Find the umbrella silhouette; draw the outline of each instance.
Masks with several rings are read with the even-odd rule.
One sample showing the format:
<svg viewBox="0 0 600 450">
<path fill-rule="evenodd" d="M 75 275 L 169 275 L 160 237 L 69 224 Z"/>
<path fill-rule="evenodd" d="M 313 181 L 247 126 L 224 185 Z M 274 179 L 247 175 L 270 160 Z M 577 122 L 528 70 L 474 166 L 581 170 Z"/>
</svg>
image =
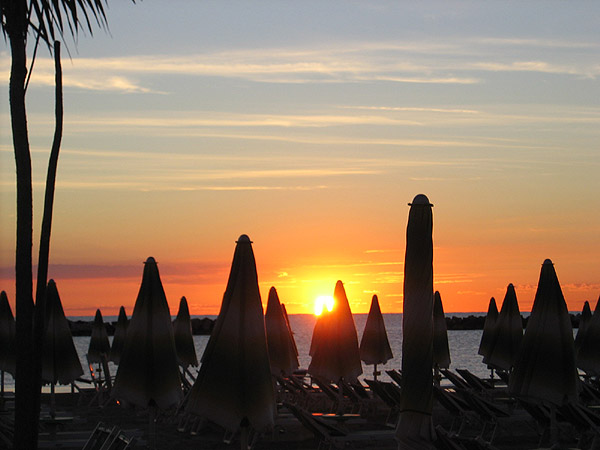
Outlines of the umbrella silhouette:
<svg viewBox="0 0 600 450">
<path fill-rule="evenodd" d="M 600 298 L 597 303 L 593 314 L 586 326 L 585 321 L 582 329 L 580 322 L 580 328 L 577 337 L 579 340 L 579 347 L 577 353 L 577 365 L 589 375 L 596 376 L 600 375 L 600 354 L 599 350 L 600 346 Z M 580 332 L 584 335 L 580 338 Z M 577 343 L 577 338 L 575 342 Z"/>
<path fill-rule="evenodd" d="M 151 407 L 151 413 L 156 408 L 164 409 L 177 405 L 182 397 L 181 382 L 177 362 L 170 312 L 160 277 L 156 261 L 151 256 L 146 260 L 141 284 L 127 332 L 124 346 L 111 396 L 119 401 L 142 407 Z"/>
<path fill-rule="evenodd" d="M 481 339 L 478 351 L 478 354 L 483 356 L 485 358 L 489 357 L 491 343 L 493 332 L 498 316 L 498 311 L 495 299 L 494 297 L 491 297 L 488 308 L 488 311 L 485 320 Z"/>
<path fill-rule="evenodd" d="M 220 311 L 202 358 L 202 362 L 196 381 L 191 389 L 185 411 L 205 417 L 231 431 L 242 429 L 241 447 L 247 446 L 248 427 L 261 431 L 273 426 L 275 410 L 275 400 L 269 362 L 264 319 L 254 255 L 250 239 L 247 235 L 241 235 L 237 241 L 228 282 L 223 298 Z"/>
<path fill-rule="evenodd" d="M 386 330 L 377 295 L 373 295 L 370 308 L 361 340 L 359 349 L 361 360 L 369 365 L 374 365 L 374 370 L 373 374 L 375 381 L 380 373 L 377 370 L 377 364 L 384 364 L 393 357 Z"/>
<path fill-rule="evenodd" d="M 126 314 L 124 306 L 121 306 L 119 312 L 117 322 L 115 328 L 114 335 L 110 352 L 109 359 L 111 361 L 118 365 L 119 364 L 125 341 L 125 339 L 129 322 Z"/>
<path fill-rule="evenodd" d="M 190 314 L 186 297 L 182 297 L 180 301 L 178 313 L 174 322 L 173 325 L 175 344 L 179 365 L 185 370 L 189 366 L 198 366 L 198 362 L 193 339 Z"/>
<path fill-rule="evenodd" d="M 289 375 L 299 367 L 297 352 L 290 328 L 275 288 L 271 287 L 269 293 L 265 317 L 266 334 L 270 361 L 271 370 L 273 374 L 278 375 L 282 374 Z"/>
<path fill-rule="evenodd" d="M 576 357 L 578 360 L 578 354 L 581 344 L 585 337 L 586 332 L 592 317 L 591 309 L 588 301 L 585 301 L 582 310 L 580 317 L 578 329 L 574 343 L 576 352 Z"/>
<path fill-rule="evenodd" d="M 51 279 L 47 284 L 46 293 L 45 330 L 42 351 L 42 370 L 41 377 L 44 382 L 51 384 L 51 414 L 54 415 L 54 384 L 70 384 L 84 373 L 75 347 L 67 319 L 64 314 L 60 298 L 55 282 Z"/>
<path fill-rule="evenodd" d="M 288 329 L 290 332 L 290 338 L 293 345 L 294 351 L 296 358 L 297 358 L 299 354 L 295 340 L 293 331 L 292 331 L 289 319 L 286 308 L 284 303 L 280 303 L 281 305 L 282 312 L 286 321 Z"/>
<path fill-rule="evenodd" d="M 396 430 L 396 438 L 400 449 L 432 449 L 435 436 L 432 420 L 433 392 L 433 275 L 433 245 L 432 234 L 433 228 L 432 205 L 424 194 L 415 196 L 410 208 L 406 236 L 406 247 L 404 271 L 404 300 L 403 323 L 402 364 L 402 396 L 400 417 Z"/>
<path fill-rule="evenodd" d="M 483 358 L 483 362 L 494 368 L 509 371 L 513 365 L 514 360 L 521 344 L 523 333 L 522 319 L 519 308 L 513 284 L 509 284 L 506 293 L 499 315 L 490 340 L 490 348 L 488 356 Z"/>
<path fill-rule="evenodd" d="M 15 345 L 16 326 L 15 321 L 8 299 L 6 292 L 2 291 L 0 294 L 0 364 L 1 392 L 4 396 L 4 373 L 7 372 L 15 376 L 15 353 L 14 351 Z"/>
<path fill-rule="evenodd" d="M 548 259 L 543 263 L 533 306 L 519 351 L 514 364 L 514 368 L 509 380 L 509 392 L 514 395 L 534 399 L 556 405 L 561 405 L 577 398 L 577 388 L 578 376 L 576 368 L 572 327 L 564 297 L 552 262 Z"/>
<path fill-rule="evenodd" d="M 87 355 L 89 363 L 95 363 L 102 364 L 106 359 L 110 351 L 110 345 L 106 329 L 100 309 L 97 309 L 92 327 L 91 336 Z"/>
<path fill-rule="evenodd" d="M 362 372 L 356 328 L 345 290 L 341 281 L 337 281 L 334 292 L 334 309 L 319 319 L 322 328 L 316 330 L 318 323 L 315 327 L 317 341 L 313 350 L 312 358 L 308 368 L 308 373 L 330 381 L 336 382 L 343 378 L 348 381 L 355 381 Z"/>
<path fill-rule="evenodd" d="M 437 290 L 434 295 L 433 316 L 433 358 L 434 368 L 449 368 L 451 360 L 450 357 L 447 328 L 441 297 Z"/>
</svg>

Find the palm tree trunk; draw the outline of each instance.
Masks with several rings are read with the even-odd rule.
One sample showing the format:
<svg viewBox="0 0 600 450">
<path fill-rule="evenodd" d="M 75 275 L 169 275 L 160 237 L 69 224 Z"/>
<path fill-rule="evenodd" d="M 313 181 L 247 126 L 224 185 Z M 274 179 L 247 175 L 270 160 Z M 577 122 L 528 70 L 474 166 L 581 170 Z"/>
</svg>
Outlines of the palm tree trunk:
<svg viewBox="0 0 600 450">
<path fill-rule="evenodd" d="M 17 223 L 15 277 L 16 281 L 16 355 L 15 406 L 15 421 L 14 448 L 37 449 L 37 422 L 34 404 L 33 371 L 33 316 L 34 310 L 32 290 L 33 285 L 32 274 L 33 209 L 32 188 L 32 174 L 25 102 L 26 52 L 24 31 L 26 33 L 26 2 L 14 1 L 11 14 L 13 21 L 9 27 L 9 17 L 6 15 L 6 27 L 10 41 L 12 62 L 9 89 L 9 96 L 13 142 L 16 165 L 17 191 Z"/>
</svg>

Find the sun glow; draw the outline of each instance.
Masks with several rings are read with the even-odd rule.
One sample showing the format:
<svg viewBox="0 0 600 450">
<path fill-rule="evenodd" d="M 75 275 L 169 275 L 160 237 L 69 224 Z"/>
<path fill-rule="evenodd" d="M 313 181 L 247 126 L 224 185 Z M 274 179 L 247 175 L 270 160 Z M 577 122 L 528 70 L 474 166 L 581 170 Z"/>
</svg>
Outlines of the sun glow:
<svg viewBox="0 0 600 450">
<path fill-rule="evenodd" d="M 328 312 L 332 312 L 334 305 L 334 300 L 332 296 L 318 296 L 315 301 L 314 314 L 319 317 L 323 312 L 326 307 Z"/>
</svg>

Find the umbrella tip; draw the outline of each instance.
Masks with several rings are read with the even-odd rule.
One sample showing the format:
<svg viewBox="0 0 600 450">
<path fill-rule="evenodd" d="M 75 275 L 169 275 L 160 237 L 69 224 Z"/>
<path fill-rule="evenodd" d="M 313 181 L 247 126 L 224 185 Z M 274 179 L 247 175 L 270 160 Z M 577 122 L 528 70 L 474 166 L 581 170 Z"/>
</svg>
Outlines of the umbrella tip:
<svg viewBox="0 0 600 450">
<path fill-rule="evenodd" d="M 248 236 L 249 235 L 243 234 L 237 239 L 236 243 L 252 243 L 252 242 Z"/>
<path fill-rule="evenodd" d="M 410 206 L 417 205 L 430 206 L 434 206 L 430 202 L 428 198 L 425 194 L 419 194 L 414 197 L 412 203 L 407 204 Z"/>
<path fill-rule="evenodd" d="M 148 257 L 144 264 L 156 264 L 156 259 L 155 261 L 154 257 Z"/>
<path fill-rule="evenodd" d="M 545 259 L 544 263 L 542 264 L 545 265 L 553 265 L 552 261 L 549 259 Z"/>
</svg>

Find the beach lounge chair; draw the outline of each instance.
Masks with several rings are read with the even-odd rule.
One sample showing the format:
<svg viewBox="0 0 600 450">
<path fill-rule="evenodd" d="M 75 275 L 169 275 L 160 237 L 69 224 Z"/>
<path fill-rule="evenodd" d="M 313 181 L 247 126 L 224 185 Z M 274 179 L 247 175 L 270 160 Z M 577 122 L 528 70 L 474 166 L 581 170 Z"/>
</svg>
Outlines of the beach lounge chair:
<svg viewBox="0 0 600 450">
<path fill-rule="evenodd" d="M 402 376 L 401 372 L 395 369 L 390 369 L 392 370 L 386 370 L 386 372 L 394 382 L 398 384 L 398 386 L 402 386 Z"/>
<path fill-rule="evenodd" d="M 388 426 L 395 427 L 400 409 L 401 394 L 400 393 L 399 388 L 390 382 L 385 382 L 378 380 L 365 379 L 365 381 L 371 390 L 378 398 L 382 400 L 384 404 L 390 408 L 387 416 L 384 423 Z"/>
<path fill-rule="evenodd" d="M 108 427 L 101 422 L 99 422 L 94 429 L 81 450 L 128 450 L 134 447 L 136 439 L 125 436 L 117 426 Z"/>
<path fill-rule="evenodd" d="M 340 427 L 323 419 L 314 416 L 307 411 L 295 405 L 289 404 L 285 405 L 304 427 L 311 432 L 319 442 L 317 450 L 324 450 L 334 448 L 342 448 L 351 442 L 386 441 L 394 442 L 395 430 L 371 430 L 351 431 Z"/>
</svg>

